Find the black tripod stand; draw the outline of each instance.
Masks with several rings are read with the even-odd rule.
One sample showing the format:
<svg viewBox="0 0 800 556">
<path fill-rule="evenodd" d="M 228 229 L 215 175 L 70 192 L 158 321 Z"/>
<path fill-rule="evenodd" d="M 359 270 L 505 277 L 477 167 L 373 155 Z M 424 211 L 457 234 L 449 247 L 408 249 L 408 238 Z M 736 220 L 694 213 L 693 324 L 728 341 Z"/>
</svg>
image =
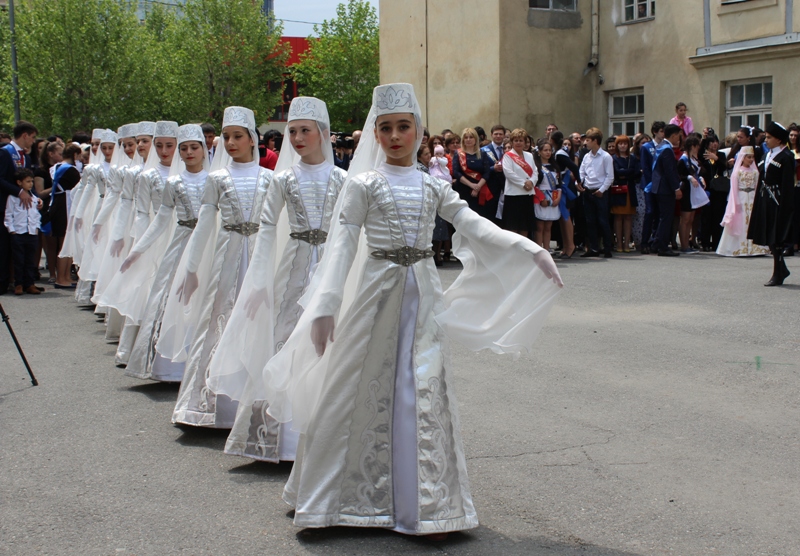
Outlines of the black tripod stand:
<svg viewBox="0 0 800 556">
<path fill-rule="evenodd" d="M 0 306 L 0 317 L 2 317 L 2 322 L 5 323 L 16 347 L 30 376 L 31 382 L 33 386 L 38 385 L 38 382 L 34 375 L 25 355 L 9 322 L 9 316 L 5 312 L 1 303 Z"/>
</svg>

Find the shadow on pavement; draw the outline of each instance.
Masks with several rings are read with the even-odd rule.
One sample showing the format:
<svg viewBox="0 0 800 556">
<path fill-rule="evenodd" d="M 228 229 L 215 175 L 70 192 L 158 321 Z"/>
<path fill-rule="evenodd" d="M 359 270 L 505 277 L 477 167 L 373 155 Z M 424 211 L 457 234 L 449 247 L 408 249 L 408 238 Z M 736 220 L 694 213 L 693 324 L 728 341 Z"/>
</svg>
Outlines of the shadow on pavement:
<svg viewBox="0 0 800 556">
<path fill-rule="evenodd" d="M 231 469 L 227 472 L 232 475 L 231 480 L 238 484 L 263 483 L 285 483 L 288 479 L 294 462 L 281 462 L 277 464 L 260 461 L 251 461 L 250 463 L 244 464 Z"/>
<path fill-rule="evenodd" d="M 195 427 L 179 424 L 175 426 L 183 433 L 176 440 L 181 446 L 198 447 L 207 448 L 212 450 L 219 451 L 223 451 L 230 429 L 216 429 L 201 427 Z"/>
<path fill-rule="evenodd" d="M 381 545 L 385 553 L 422 554 L 449 554 L 478 555 L 491 554 L 507 556 L 637 556 L 636 553 L 594 546 L 577 538 L 562 541 L 541 537 L 511 538 L 498 533 L 486 527 L 480 527 L 471 531 L 451 533 L 445 541 L 433 541 L 423 536 L 408 536 L 388 530 L 365 528 L 330 527 L 321 529 L 303 529 L 297 533 L 297 539 L 309 554 L 330 554 L 333 549 L 338 553 L 348 553 L 357 551 L 367 541 L 374 545 Z"/>
<path fill-rule="evenodd" d="M 157 402 L 176 402 L 180 383 L 153 382 L 129 387 L 121 387 L 116 390 L 123 392 L 126 391 L 143 394 L 151 400 Z"/>
</svg>

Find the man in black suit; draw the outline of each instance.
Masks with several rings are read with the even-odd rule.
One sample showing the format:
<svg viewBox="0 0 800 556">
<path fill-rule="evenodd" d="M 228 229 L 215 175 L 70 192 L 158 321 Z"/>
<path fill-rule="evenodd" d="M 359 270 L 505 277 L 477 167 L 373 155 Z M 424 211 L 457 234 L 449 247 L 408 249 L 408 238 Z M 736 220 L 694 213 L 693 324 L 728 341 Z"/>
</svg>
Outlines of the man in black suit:
<svg viewBox="0 0 800 556">
<path fill-rule="evenodd" d="M 15 175 L 18 169 L 31 167 L 30 157 L 26 152 L 30 150 L 38 132 L 37 128 L 31 123 L 21 120 L 13 129 L 14 140 L 0 149 L 0 218 L 4 218 L 7 199 L 10 195 L 19 197 L 24 206 L 30 207 L 33 202 L 42 203 L 16 185 Z M 10 276 L 11 237 L 4 225 L 0 225 L 0 295 L 7 293 Z"/>
<path fill-rule="evenodd" d="M 784 261 L 784 246 L 790 238 L 792 217 L 794 206 L 794 189 L 795 165 L 794 155 L 785 147 L 790 135 L 787 129 L 777 122 L 773 122 L 767 125 L 765 143 L 767 149 L 758 166 L 760 183 L 757 189 L 747 236 L 756 244 L 770 246 L 774 261 L 773 276 L 764 286 L 781 286 L 790 273 Z"/>
<path fill-rule="evenodd" d="M 676 201 L 681 199 L 680 183 L 675 156 L 673 148 L 679 145 L 682 131 L 678 125 L 670 124 L 665 127 L 665 140 L 660 143 L 656 151 L 652 174 L 652 185 L 651 192 L 654 196 L 658 208 L 657 212 L 659 216 L 653 248 L 657 251 L 658 256 L 680 256 L 669 248 Z"/>
</svg>

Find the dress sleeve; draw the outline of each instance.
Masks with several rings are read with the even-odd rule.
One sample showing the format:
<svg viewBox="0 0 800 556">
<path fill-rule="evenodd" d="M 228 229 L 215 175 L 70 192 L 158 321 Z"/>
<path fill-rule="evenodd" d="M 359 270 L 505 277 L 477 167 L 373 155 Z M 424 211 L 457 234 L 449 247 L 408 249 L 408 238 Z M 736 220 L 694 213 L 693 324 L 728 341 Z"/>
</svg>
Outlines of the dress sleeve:
<svg viewBox="0 0 800 556">
<path fill-rule="evenodd" d="M 205 185 L 202 204 L 198 213 L 198 221 L 186 249 L 186 272 L 196 272 L 201 262 L 207 244 L 210 239 L 215 227 L 218 209 L 218 203 L 220 198 L 218 184 L 214 178 L 209 177 Z"/>
<path fill-rule="evenodd" d="M 462 208 L 453 221 L 457 231 L 453 238 L 453 249 L 465 267 L 450 288 L 444 294 L 445 310 L 436 316 L 436 320 L 448 336 L 471 350 L 490 349 L 497 353 L 510 353 L 516 356 L 523 352 L 530 352 L 534 342 L 561 290 L 535 264 L 534 255 L 543 249 L 523 236 L 499 228 L 488 220 L 481 217 L 468 208 Z"/>
</svg>

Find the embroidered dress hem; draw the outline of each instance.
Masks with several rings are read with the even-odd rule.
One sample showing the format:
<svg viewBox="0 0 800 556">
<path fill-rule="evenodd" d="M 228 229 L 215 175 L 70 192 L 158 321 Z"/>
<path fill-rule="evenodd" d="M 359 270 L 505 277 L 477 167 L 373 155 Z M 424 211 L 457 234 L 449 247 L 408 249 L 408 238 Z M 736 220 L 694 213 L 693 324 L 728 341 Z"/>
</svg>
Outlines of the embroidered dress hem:
<svg viewBox="0 0 800 556">
<path fill-rule="evenodd" d="M 338 526 L 374 528 L 383 528 L 410 535 L 424 535 L 453 532 L 472 529 L 478 527 L 479 523 L 476 515 L 462 516 L 454 518 L 431 521 L 419 521 L 415 530 L 404 529 L 396 526 L 395 521 L 391 516 L 366 516 L 342 514 L 320 514 L 322 515 L 296 513 L 293 521 L 296 526 L 304 528 L 320 528 Z"/>
</svg>

